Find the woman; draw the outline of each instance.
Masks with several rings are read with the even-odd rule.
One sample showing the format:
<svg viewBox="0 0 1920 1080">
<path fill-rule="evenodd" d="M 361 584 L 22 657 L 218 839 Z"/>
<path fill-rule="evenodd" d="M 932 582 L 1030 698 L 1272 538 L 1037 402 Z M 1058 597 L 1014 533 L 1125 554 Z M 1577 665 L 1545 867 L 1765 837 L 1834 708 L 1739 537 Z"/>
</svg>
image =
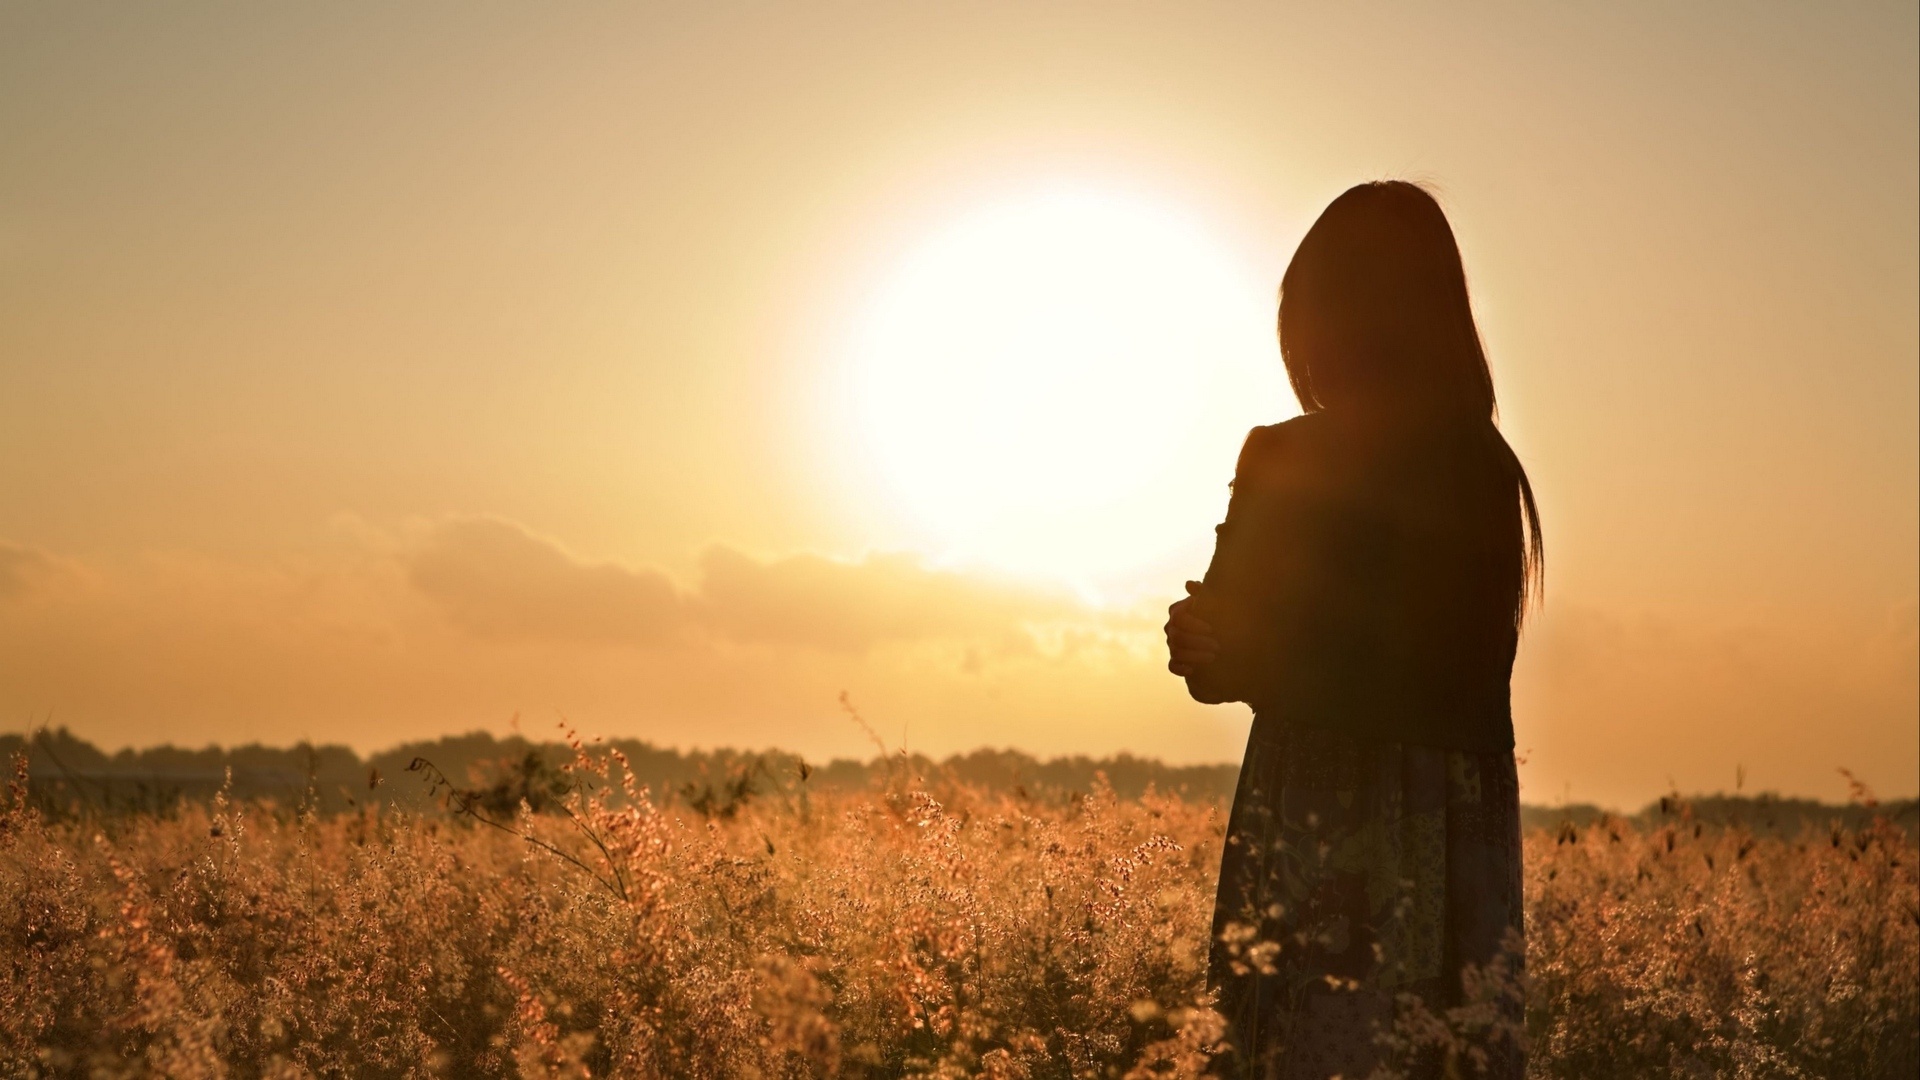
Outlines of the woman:
<svg viewBox="0 0 1920 1080">
<path fill-rule="evenodd" d="M 1500 963 L 1516 977 L 1521 924 L 1520 845 L 1509 683 L 1520 621 L 1541 579 L 1543 541 L 1527 474 L 1494 426 L 1496 397 L 1473 318 L 1456 241 L 1440 207 L 1422 187 L 1400 181 L 1360 184 L 1333 201 L 1302 241 L 1283 279 L 1278 327 L 1283 361 L 1305 415 L 1248 435 L 1209 570 L 1169 612 L 1170 668 L 1200 702 L 1249 702 L 1255 716 L 1225 840 L 1208 975 L 1229 1025 L 1228 1046 L 1215 1068 L 1234 1076 L 1363 1077 L 1382 1062 L 1396 1016 L 1423 1009 L 1436 1018 L 1464 1003 L 1462 973 Z M 1415 1071 L 1522 1077 L 1517 978 L 1489 989 L 1485 979 L 1468 980 L 1494 1007 L 1454 1014 L 1485 1059 L 1429 1042 L 1410 1057 Z"/>
</svg>

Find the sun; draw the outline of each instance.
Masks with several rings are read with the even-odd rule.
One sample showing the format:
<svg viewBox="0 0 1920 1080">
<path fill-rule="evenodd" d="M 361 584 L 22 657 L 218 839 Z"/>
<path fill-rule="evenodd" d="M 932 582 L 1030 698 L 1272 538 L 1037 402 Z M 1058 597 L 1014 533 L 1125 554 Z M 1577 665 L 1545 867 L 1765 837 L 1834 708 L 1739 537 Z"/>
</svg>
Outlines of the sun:
<svg viewBox="0 0 1920 1080">
<path fill-rule="evenodd" d="M 1129 195 L 1075 189 L 1044 191 L 975 208 L 934 231 L 892 268 L 865 308 L 853 347 L 855 404 L 866 451 L 890 492 L 944 557 L 1088 586 L 1149 567 L 1206 540 L 1223 507 L 1235 450 L 1248 427 L 1290 411 L 1274 342 L 1272 291 L 1197 221 L 1168 207 Z"/>
</svg>

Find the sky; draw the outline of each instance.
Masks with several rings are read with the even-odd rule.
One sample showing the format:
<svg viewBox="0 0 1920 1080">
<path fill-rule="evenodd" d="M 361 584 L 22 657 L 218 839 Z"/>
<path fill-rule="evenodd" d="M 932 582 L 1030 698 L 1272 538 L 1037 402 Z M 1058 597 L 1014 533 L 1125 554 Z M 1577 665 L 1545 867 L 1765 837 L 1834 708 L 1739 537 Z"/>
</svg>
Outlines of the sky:
<svg viewBox="0 0 1920 1080">
<path fill-rule="evenodd" d="M 108 747 L 317 739 L 369 750 L 452 731 L 578 729 L 681 747 L 782 747 L 820 758 L 871 750 L 842 692 L 890 745 L 936 754 L 1010 745 L 1040 755 L 1129 751 L 1183 762 L 1236 760 L 1247 709 L 1193 704 L 1163 666 L 1163 607 L 1202 569 L 1245 429 L 1295 414 L 1272 338 L 1273 293 L 1296 241 L 1332 196 L 1366 178 L 1418 179 L 1438 192 L 1460 238 L 1508 434 L 1539 492 L 1548 546 L 1546 603 L 1528 625 L 1514 679 L 1524 799 L 1635 806 L 1671 788 L 1845 797 L 1847 767 L 1884 797 L 1914 795 L 1920 772 L 1920 33 L 1913 4 L 710 3 L 58 4 L 0 6 L 0 726 L 53 722 Z"/>
</svg>

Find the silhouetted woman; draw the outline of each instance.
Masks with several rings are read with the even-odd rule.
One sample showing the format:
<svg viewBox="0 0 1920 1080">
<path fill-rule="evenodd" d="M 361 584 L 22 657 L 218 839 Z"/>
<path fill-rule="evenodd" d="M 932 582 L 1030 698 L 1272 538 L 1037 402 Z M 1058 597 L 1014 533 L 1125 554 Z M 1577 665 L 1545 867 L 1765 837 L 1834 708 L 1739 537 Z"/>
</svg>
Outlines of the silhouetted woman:
<svg viewBox="0 0 1920 1080">
<path fill-rule="evenodd" d="M 1503 963 L 1518 976 L 1522 863 L 1508 686 L 1520 622 L 1542 573 L 1542 541 L 1533 495 L 1522 467 L 1494 425 L 1495 397 L 1453 233 L 1436 201 L 1413 183 L 1360 184 L 1334 200 L 1303 239 L 1281 283 L 1280 352 L 1304 416 L 1249 433 L 1206 578 L 1169 611 L 1170 666 L 1200 702 L 1247 701 L 1255 715 L 1228 827 L 1213 923 L 1208 981 L 1218 990 L 1232 1049 L 1215 1067 L 1236 1076 L 1364 1077 L 1381 1059 L 1376 1037 L 1418 1001 L 1435 1016 L 1463 1002 L 1462 969 Z M 1522 1052 L 1501 1031 L 1519 1024 L 1519 997 L 1474 981 L 1494 1007 L 1465 1027 L 1489 1055 L 1487 1076 L 1522 1077 Z M 1428 1044 L 1414 1070 L 1440 1075 L 1449 1050 Z"/>
</svg>

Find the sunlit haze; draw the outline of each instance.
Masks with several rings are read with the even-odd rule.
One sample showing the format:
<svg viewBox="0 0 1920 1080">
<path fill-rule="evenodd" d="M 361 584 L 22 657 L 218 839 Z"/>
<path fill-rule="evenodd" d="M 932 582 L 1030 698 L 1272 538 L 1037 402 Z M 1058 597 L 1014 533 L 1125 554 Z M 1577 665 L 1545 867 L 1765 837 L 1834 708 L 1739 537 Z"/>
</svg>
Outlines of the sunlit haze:
<svg viewBox="0 0 1920 1080">
<path fill-rule="evenodd" d="M 1246 429 L 1295 414 L 1274 340 L 1275 293 L 1294 246 L 1326 203 L 1356 181 L 1393 176 L 1431 184 L 1457 230 L 1509 437 L 1539 492 L 1548 550 L 1545 603 L 1525 632 L 1513 685 L 1524 799 L 1638 806 L 1670 787 L 1846 797 L 1843 765 L 1890 798 L 1920 786 L 1920 13 L 1906 3 L 1351 4 L 1032 2 L 665 5 L 70 3 L 0 5 L 0 717 L 12 731 L 51 721 L 105 747 L 334 741 L 369 751 L 446 732 L 579 729 L 677 747 L 782 747 L 819 759 L 873 750 L 838 704 L 843 690 L 888 742 L 938 755 L 1008 745 L 1039 755 L 1137 753 L 1179 762 L 1239 761 L 1248 710 L 1196 705 L 1164 668 L 1164 609 L 1204 567 Z"/>
</svg>

